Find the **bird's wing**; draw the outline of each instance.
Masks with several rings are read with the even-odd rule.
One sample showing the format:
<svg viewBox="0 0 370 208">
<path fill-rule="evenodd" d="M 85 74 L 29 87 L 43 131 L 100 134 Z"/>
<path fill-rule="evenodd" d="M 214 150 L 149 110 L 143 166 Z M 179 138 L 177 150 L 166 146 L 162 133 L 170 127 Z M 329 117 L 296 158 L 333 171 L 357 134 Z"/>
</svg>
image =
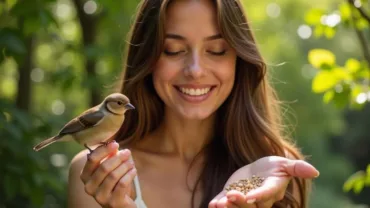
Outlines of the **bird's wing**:
<svg viewBox="0 0 370 208">
<path fill-rule="evenodd" d="M 71 134 L 94 126 L 104 117 L 104 113 L 100 111 L 96 108 L 97 109 L 91 109 L 86 111 L 76 118 L 75 118 L 66 124 L 59 133 L 59 135 Z"/>
</svg>

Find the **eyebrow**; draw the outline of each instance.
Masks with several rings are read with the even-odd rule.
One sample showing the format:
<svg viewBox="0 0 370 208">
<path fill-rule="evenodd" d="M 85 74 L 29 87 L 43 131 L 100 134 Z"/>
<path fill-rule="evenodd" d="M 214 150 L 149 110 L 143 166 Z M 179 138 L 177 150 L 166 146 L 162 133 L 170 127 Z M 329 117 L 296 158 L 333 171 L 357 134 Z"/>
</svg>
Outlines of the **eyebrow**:
<svg viewBox="0 0 370 208">
<path fill-rule="evenodd" d="M 186 38 L 180 35 L 176 34 L 169 33 L 165 35 L 165 38 L 180 40 L 186 40 Z M 205 41 L 208 41 L 218 39 L 222 39 L 222 38 L 221 34 L 217 34 L 215 35 L 214 35 L 204 38 Z"/>
</svg>

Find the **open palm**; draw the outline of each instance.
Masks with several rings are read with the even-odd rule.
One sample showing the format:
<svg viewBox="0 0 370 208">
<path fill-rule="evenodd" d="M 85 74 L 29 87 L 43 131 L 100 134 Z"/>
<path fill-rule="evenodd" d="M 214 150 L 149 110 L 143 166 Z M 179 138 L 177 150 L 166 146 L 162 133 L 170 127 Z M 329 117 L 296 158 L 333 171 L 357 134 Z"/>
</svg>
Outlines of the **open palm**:
<svg viewBox="0 0 370 208">
<path fill-rule="evenodd" d="M 209 205 L 209 208 L 227 207 L 229 208 L 233 207 L 240 208 L 270 208 L 277 201 L 283 199 L 287 187 L 292 176 L 302 178 L 313 178 L 318 176 L 318 171 L 310 164 L 302 160 L 291 160 L 283 157 L 273 156 L 267 156 L 269 157 L 264 157 L 252 163 L 241 168 L 234 172 L 225 184 L 225 188 L 230 184 L 242 179 L 250 178 L 254 175 L 265 178 L 262 186 L 250 191 L 245 195 L 238 191 L 223 191 L 214 198 Z"/>
</svg>

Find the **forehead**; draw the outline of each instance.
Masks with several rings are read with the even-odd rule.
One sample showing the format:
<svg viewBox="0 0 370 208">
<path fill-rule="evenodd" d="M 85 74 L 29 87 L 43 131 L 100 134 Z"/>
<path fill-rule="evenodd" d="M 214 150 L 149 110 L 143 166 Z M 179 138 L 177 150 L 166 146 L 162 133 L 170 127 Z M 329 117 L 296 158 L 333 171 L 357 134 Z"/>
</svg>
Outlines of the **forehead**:
<svg viewBox="0 0 370 208">
<path fill-rule="evenodd" d="M 197 34 L 200 36 L 204 35 L 205 36 L 213 35 L 218 33 L 217 19 L 216 8 L 214 4 L 211 0 L 173 0 L 169 5 L 166 12 L 166 17 L 165 28 L 167 33 L 178 33 L 183 35 L 192 34 Z"/>
</svg>

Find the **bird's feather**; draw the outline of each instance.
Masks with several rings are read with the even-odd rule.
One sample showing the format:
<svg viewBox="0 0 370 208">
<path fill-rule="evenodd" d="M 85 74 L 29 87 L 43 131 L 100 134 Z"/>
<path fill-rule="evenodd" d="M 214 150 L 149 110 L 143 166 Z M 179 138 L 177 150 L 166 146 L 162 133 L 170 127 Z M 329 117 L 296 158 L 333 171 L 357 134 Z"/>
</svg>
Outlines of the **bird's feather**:
<svg viewBox="0 0 370 208">
<path fill-rule="evenodd" d="M 94 126 L 100 122 L 104 117 L 104 113 L 97 108 L 93 108 L 91 109 L 86 111 L 76 118 L 67 123 L 62 129 L 59 133 L 59 137 L 60 136 L 68 134 L 72 134 L 83 130 Z"/>
<path fill-rule="evenodd" d="M 38 151 L 47 146 L 55 142 L 59 139 L 59 136 L 56 136 L 49 138 L 41 142 L 33 148 L 36 151 Z"/>
</svg>

